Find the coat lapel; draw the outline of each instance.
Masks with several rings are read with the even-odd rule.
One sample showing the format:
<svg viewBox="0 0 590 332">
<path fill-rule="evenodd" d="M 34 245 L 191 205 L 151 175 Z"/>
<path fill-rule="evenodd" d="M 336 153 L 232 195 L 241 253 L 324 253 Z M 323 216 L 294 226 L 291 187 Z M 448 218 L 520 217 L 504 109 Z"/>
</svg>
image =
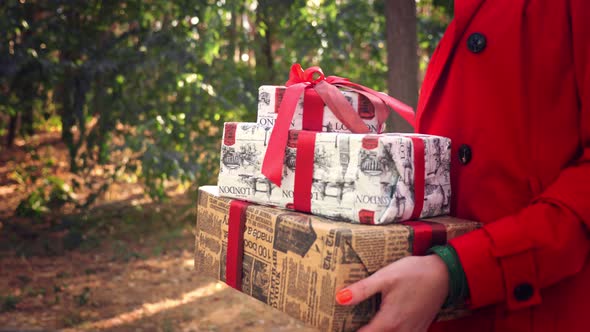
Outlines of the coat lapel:
<svg viewBox="0 0 590 332">
<path fill-rule="evenodd" d="M 455 0 L 455 5 L 454 9 L 455 15 L 439 44 L 437 59 L 432 59 L 437 62 L 432 64 L 432 68 L 429 68 L 429 79 L 424 81 L 421 91 L 421 96 L 418 108 L 416 127 L 416 131 L 419 131 L 419 126 L 422 114 L 427 108 L 433 92 L 439 82 L 440 76 L 446 67 L 452 53 L 457 46 L 470 22 L 485 0 Z"/>
</svg>

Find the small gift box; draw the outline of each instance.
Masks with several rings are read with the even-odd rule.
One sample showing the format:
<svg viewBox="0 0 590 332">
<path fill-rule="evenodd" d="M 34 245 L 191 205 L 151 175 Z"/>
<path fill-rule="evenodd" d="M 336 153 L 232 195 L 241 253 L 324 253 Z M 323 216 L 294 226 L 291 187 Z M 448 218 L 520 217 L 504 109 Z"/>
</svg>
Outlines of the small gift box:
<svg viewBox="0 0 590 332">
<path fill-rule="evenodd" d="M 360 133 L 381 133 L 390 110 L 394 110 L 411 125 L 414 126 L 414 113 L 411 107 L 385 94 L 352 82 L 345 78 L 334 76 L 325 76 L 319 67 L 311 67 L 305 70 L 298 64 L 294 64 L 291 68 L 289 79 L 286 83 L 284 88 L 262 88 L 259 97 L 259 112 L 258 123 L 268 127 L 271 123 L 273 128 L 268 147 L 269 153 L 263 161 L 262 172 L 272 183 L 280 186 L 282 165 L 288 138 L 289 129 L 300 129 L 312 131 L 328 131 Z M 346 99 L 348 95 L 350 102 Z"/>
<path fill-rule="evenodd" d="M 290 129 L 319 131 L 330 132 L 343 132 L 348 133 L 352 132 L 346 126 L 323 101 L 319 95 L 312 89 L 308 89 L 299 97 L 290 127 Z M 264 85 L 259 88 L 257 123 L 263 126 L 274 126 L 277 117 L 279 113 L 281 102 L 287 89 L 287 86 L 280 86 Z M 373 105 L 368 98 L 359 92 L 340 89 L 340 92 L 353 109 L 359 116 L 368 128 L 369 132 L 376 133 L 380 133 L 385 131 L 385 122 L 380 122 Z"/>
<path fill-rule="evenodd" d="M 334 300 L 337 291 L 368 276 L 382 267 L 405 256 L 424 254 L 431 246 L 444 244 L 450 239 L 478 228 L 478 223 L 449 217 L 435 218 L 429 220 L 407 222 L 378 227 L 337 222 L 306 214 L 252 204 L 220 197 L 215 186 L 208 186 L 199 188 L 195 257 L 195 266 L 197 273 L 224 281 L 234 288 L 323 331 L 354 331 L 371 320 L 378 308 L 378 298 L 374 297 L 356 306 L 338 306 Z M 453 309 L 439 314 L 439 319 L 448 319 L 466 314 L 461 310 Z"/>
<path fill-rule="evenodd" d="M 261 171 L 264 157 L 274 157 L 267 148 L 274 129 L 253 123 L 225 123 L 218 183 L 221 196 L 268 205 L 278 206 L 332 218 L 367 224 L 383 224 L 412 219 L 449 214 L 451 189 L 450 182 L 450 139 L 438 136 L 411 134 L 347 134 L 290 130 L 283 158 L 279 157 L 280 166 L 281 188 L 271 182 Z"/>
</svg>

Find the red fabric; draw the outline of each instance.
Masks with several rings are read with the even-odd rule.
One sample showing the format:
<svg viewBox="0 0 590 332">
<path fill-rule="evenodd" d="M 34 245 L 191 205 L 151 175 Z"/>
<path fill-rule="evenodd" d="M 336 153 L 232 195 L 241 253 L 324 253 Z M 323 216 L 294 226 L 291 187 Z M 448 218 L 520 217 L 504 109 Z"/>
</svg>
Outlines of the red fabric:
<svg viewBox="0 0 590 332">
<path fill-rule="evenodd" d="M 324 110 L 324 102 L 314 89 L 306 89 L 304 93 L 304 110 L 302 120 L 302 130 L 318 131 L 322 131 Z"/>
<path fill-rule="evenodd" d="M 414 255 L 424 255 L 430 247 L 437 245 L 441 245 L 446 243 L 446 229 L 444 225 L 437 223 L 425 221 L 407 221 L 401 223 L 405 225 L 410 226 L 413 230 L 412 253 Z"/>
<path fill-rule="evenodd" d="M 452 139 L 452 215 L 483 222 L 483 228 L 450 241 L 458 253 L 469 284 L 471 306 L 475 311 L 471 317 L 433 325 L 432 331 L 588 331 L 587 311 L 590 307 L 590 31 L 590 2 L 586 0 L 455 0 L 455 16 L 431 60 L 422 88 L 417 113 L 417 132 L 446 136 Z M 481 53 L 469 51 L 467 40 L 475 32 L 485 35 L 487 44 Z M 468 164 L 462 165 L 457 152 L 464 143 L 471 148 L 472 158 Z M 531 298 L 518 300 L 515 295 L 518 285 L 532 285 Z"/>
<path fill-rule="evenodd" d="M 238 200 L 233 200 L 230 204 L 228 219 L 228 240 L 226 262 L 226 283 L 230 286 L 241 291 L 242 281 L 243 251 L 243 238 L 246 216 L 246 210 L 250 203 Z"/>
<path fill-rule="evenodd" d="M 301 131 L 298 135 L 297 144 L 297 151 L 295 169 L 294 194 L 293 201 L 295 210 L 309 213 L 311 210 L 311 197 L 313 177 L 316 132 Z"/>
<path fill-rule="evenodd" d="M 412 214 L 410 219 L 415 219 L 419 218 L 421 213 L 423 209 L 424 202 L 425 188 L 425 149 L 424 142 L 421 138 L 415 137 L 410 137 L 413 143 L 414 161 L 414 206 Z"/>
</svg>

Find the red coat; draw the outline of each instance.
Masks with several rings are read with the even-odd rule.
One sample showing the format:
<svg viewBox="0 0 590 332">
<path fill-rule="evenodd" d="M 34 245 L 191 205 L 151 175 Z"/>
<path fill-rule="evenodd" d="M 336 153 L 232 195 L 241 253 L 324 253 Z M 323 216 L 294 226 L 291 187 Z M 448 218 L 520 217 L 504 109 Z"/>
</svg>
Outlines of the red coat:
<svg viewBox="0 0 590 332">
<path fill-rule="evenodd" d="M 433 331 L 585 331 L 590 331 L 590 26 L 590 0 L 455 0 L 455 16 L 433 56 L 422 88 L 417 115 L 417 132 L 447 136 L 452 139 L 452 182 L 453 190 L 452 213 L 457 216 L 483 222 L 485 227 L 451 241 L 459 256 L 469 284 L 471 305 L 475 312 L 471 317 L 433 325 Z"/>
</svg>

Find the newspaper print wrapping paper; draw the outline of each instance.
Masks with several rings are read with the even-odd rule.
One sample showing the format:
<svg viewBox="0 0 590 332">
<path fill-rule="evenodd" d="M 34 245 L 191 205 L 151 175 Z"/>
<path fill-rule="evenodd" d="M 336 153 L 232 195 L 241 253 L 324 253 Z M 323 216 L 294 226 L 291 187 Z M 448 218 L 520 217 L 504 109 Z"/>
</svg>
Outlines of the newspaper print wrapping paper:
<svg viewBox="0 0 590 332">
<path fill-rule="evenodd" d="M 243 245 L 241 291 L 271 306 L 324 331 L 354 331 L 369 321 L 378 308 L 378 299 L 374 297 L 354 307 L 335 305 L 335 295 L 338 290 L 368 276 L 380 268 L 400 258 L 411 255 L 414 235 L 414 229 L 408 225 L 396 224 L 379 227 L 337 222 L 311 215 L 258 205 L 251 205 L 246 209 Z M 199 191 L 195 254 L 195 266 L 197 273 L 225 281 L 228 240 L 228 217 L 231 200 L 219 197 L 216 186 L 204 186 Z M 479 223 L 448 217 L 429 219 L 443 227 L 447 240 L 468 232 L 479 227 Z M 439 321 L 464 316 L 468 312 L 461 307 L 441 312 L 438 316 Z"/>
<path fill-rule="evenodd" d="M 439 136 L 408 134 L 365 134 L 317 133 L 316 137 L 310 213 L 340 220 L 371 224 L 385 224 L 409 219 L 414 209 L 414 162 L 412 137 L 421 139 L 425 146 L 424 204 L 419 218 L 449 214 L 451 189 L 450 182 L 450 140 Z M 297 148 L 296 139 L 298 131 L 291 130 L 283 168 L 282 184 L 280 188 L 271 183 L 260 171 L 271 128 L 253 123 L 225 123 L 218 183 L 222 196 L 239 199 L 266 205 L 293 208 Z"/>
<path fill-rule="evenodd" d="M 257 123 L 266 127 L 273 127 L 278 114 L 279 106 L 286 88 L 283 86 L 278 86 L 264 85 L 259 88 Z M 385 131 L 385 123 L 382 124 L 380 129 L 374 107 L 366 97 L 356 92 L 343 90 L 340 91 L 365 123 L 371 132 L 376 133 Z M 324 106 L 322 126 L 322 131 L 329 132 L 343 132 L 348 133 L 350 132 L 342 122 L 333 114 L 328 106 Z M 291 129 L 295 129 L 299 130 L 303 129 L 304 95 L 303 93 L 296 108 L 294 117 L 291 124 Z"/>
</svg>

